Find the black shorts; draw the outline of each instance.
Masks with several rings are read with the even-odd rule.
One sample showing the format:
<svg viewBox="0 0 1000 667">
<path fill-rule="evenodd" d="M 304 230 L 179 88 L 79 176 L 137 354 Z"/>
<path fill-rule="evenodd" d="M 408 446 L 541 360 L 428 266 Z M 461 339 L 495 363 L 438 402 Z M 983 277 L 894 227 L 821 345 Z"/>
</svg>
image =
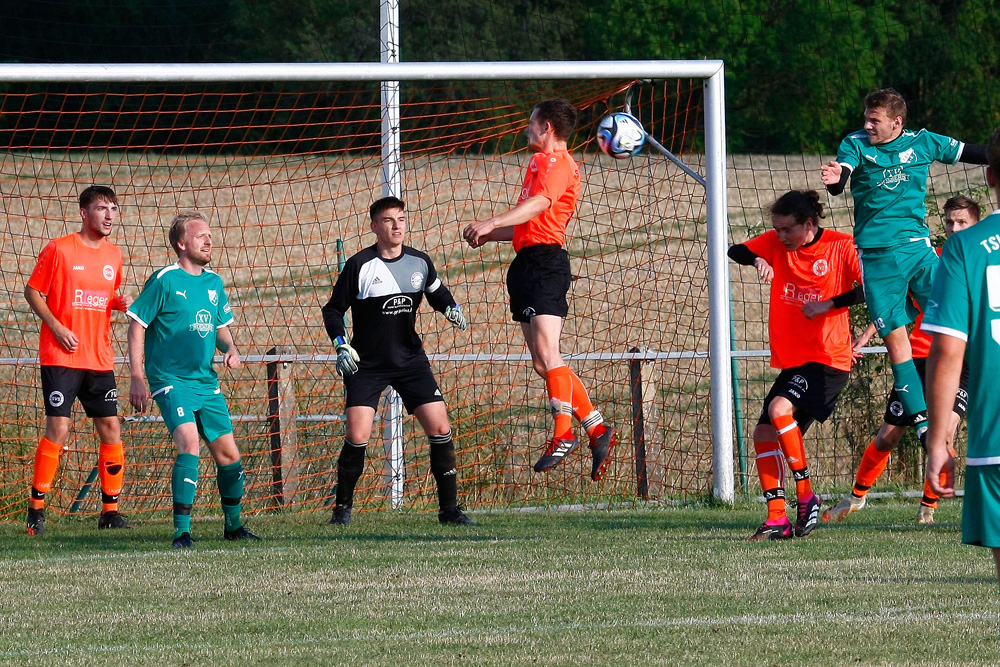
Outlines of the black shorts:
<svg viewBox="0 0 1000 667">
<path fill-rule="evenodd" d="M 884 417 L 884 422 L 891 425 L 904 427 L 912 425 L 912 419 L 906 415 L 902 404 L 895 389 L 893 389 L 888 397 Z M 957 392 L 953 410 L 960 418 L 964 418 L 967 411 L 968 399 L 968 389 L 969 369 L 967 363 L 963 363 L 959 388 Z M 926 358 L 913 358 L 922 385 L 926 388 Z"/>
<path fill-rule="evenodd" d="M 41 365 L 41 381 L 46 416 L 70 417 L 73 403 L 78 397 L 88 417 L 93 418 L 112 417 L 117 416 L 118 396 L 114 371 L 100 371 Z"/>
<path fill-rule="evenodd" d="M 849 378 L 849 371 L 839 370 L 817 362 L 810 362 L 801 366 L 782 370 L 765 398 L 763 409 L 757 425 L 772 423 L 768 413 L 769 404 L 778 396 L 786 397 L 795 407 L 793 415 L 801 431 L 804 435 L 814 421 L 824 422 L 833 412 L 838 398 Z"/>
<path fill-rule="evenodd" d="M 377 410 L 380 397 L 386 387 L 391 386 L 400 396 L 408 413 L 413 414 L 416 408 L 428 403 L 444 401 L 443 397 L 431 370 L 429 362 L 420 363 L 403 368 L 384 370 L 367 370 L 361 369 L 354 374 L 344 378 L 346 393 L 346 407 L 367 406 Z"/>
<path fill-rule="evenodd" d="M 560 245 L 532 245 L 521 249 L 516 255 L 509 268 L 506 279 L 513 321 L 527 323 L 534 315 L 554 315 L 565 318 L 568 313 L 568 305 L 566 297 L 571 283 L 571 273 L 569 255 Z"/>
</svg>

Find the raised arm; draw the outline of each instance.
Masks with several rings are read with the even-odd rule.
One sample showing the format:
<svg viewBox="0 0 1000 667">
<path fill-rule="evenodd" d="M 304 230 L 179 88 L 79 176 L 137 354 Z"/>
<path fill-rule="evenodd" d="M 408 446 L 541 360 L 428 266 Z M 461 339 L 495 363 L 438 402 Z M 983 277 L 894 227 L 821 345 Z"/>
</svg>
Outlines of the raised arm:
<svg viewBox="0 0 1000 667">
<path fill-rule="evenodd" d="M 513 227 L 528 221 L 550 208 L 552 202 L 546 197 L 542 195 L 535 195 L 519 203 L 513 208 L 487 219 L 475 221 L 466 226 L 462 233 L 470 247 L 477 248 L 491 241 L 510 241 L 513 237 Z"/>
</svg>

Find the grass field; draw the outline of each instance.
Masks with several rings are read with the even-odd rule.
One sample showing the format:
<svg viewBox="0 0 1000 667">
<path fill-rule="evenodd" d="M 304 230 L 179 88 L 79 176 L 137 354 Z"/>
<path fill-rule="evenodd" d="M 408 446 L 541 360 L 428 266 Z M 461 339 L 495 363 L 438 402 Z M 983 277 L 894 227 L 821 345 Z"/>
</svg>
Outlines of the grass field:
<svg viewBox="0 0 1000 667">
<path fill-rule="evenodd" d="M 326 516 L 258 517 L 249 525 L 268 540 L 244 546 L 223 542 L 219 518 L 195 523 L 196 549 L 181 553 L 169 550 L 169 525 L 155 522 L 126 533 L 98 533 L 93 522 L 61 521 L 42 538 L 28 539 L 20 526 L 0 525 L 3 568 L 0 625 L 0 663 L 49 665 L 140 664 L 365 664 L 501 664 L 870 665 L 997 664 L 1000 660 L 995 573 L 987 551 L 959 545 L 959 501 L 943 502 L 935 527 L 916 526 L 914 502 L 877 501 L 841 525 L 822 525 L 811 537 L 786 542 L 748 543 L 743 540 L 762 519 L 762 506 L 605 511 L 480 514 L 475 528 L 440 527 L 434 514 L 360 513 L 347 530 L 325 525 Z"/>
</svg>

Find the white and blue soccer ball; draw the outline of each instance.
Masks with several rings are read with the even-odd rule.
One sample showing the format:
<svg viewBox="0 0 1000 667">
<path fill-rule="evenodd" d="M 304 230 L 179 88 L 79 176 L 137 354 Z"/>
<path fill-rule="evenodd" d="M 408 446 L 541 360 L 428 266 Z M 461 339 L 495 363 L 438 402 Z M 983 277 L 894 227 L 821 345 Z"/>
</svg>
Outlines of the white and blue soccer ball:
<svg viewBox="0 0 1000 667">
<path fill-rule="evenodd" d="M 623 112 L 615 112 L 606 116 L 599 122 L 597 132 L 597 139 L 600 149 L 606 154 L 616 159 L 627 159 L 639 153 L 645 145 L 647 135 L 639 120 L 630 114 Z"/>
</svg>

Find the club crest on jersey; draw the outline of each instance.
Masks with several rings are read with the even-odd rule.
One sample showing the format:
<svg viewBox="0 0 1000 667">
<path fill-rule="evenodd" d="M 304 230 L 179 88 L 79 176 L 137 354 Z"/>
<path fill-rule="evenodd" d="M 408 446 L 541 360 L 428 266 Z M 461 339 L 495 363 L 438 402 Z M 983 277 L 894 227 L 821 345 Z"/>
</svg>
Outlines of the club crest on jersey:
<svg viewBox="0 0 1000 667">
<path fill-rule="evenodd" d="M 107 402 L 117 402 L 118 397 L 118 393 L 116 387 L 106 392 L 104 399 Z"/>
<path fill-rule="evenodd" d="M 102 270 L 103 276 L 105 279 L 110 281 L 114 279 L 115 275 L 115 269 L 110 265 L 105 265 Z"/>
<path fill-rule="evenodd" d="M 829 270 L 829 262 L 825 259 L 818 259 L 813 263 L 812 270 L 815 276 L 823 276 L 827 274 Z"/>
<path fill-rule="evenodd" d="M 62 405 L 65 400 L 64 396 L 61 392 L 57 391 L 52 391 L 49 396 L 49 404 L 53 407 L 58 407 Z"/>
<path fill-rule="evenodd" d="M 208 298 L 212 305 L 218 305 L 218 295 L 217 290 L 207 289 L 208 294 Z"/>
<path fill-rule="evenodd" d="M 916 159 L 914 151 L 912 148 L 906 150 L 899 153 L 898 156 L 899 161 L 903 164 L 907 164 L 915 161 Z"/>
<path fill-rule="evenodd" d="M 410 283 L 413 288 L 418 290 L 421 289 L 424 283 L 424 276 L 419 272 L 414 272 L 410 278 Z"/>
<path fill-rule="evenodd" d="M 890 413 L 896 417 L 899 417 L 903 415 L 904 411 L 903 404 L 899 401 L 893 401 L 889 407 Z"/>
<path fill-rule="evenodd" d="M 195 322 L 189 326 L 189 330 L 198 333 L 200 337 L 205 338 L 213 328 L 212 321 L 212 315 L 208 310 L 202 309 L 195 314 Z"/>
</svg>

